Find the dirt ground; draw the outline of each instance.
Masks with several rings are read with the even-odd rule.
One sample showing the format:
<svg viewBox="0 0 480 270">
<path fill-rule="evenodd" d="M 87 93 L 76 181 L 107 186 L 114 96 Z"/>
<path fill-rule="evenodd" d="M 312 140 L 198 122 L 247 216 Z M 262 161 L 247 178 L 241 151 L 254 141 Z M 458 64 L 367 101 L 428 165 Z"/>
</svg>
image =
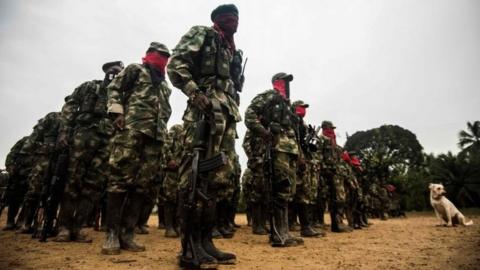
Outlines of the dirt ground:
<svg viewBox="0 0 480 270">
<path fill-rule="evenodd" d="M 237 232 L 233 239 L 225 239 L 215 240 L 216 244 L 223 249 L 236 253 L 238 258 L 237 264 L 232 266 L 220 266 L 220 269 L 350 269 L 386 269 L 390 270 L 403 269 L 480 269 L 480 209 L 471 209 L 463 213 L 475 222 L 474 226 L 448 228 L 435 226 L 436 222 L 433 211 L 422 213 L 407 213 L 408 218 L 391 219 L 386 221 L 372 220 L 373 225 L 369 228 L 346 234 L 337 234 L 329 233 L 325 238 L 305 239 L 305 246 L 275 249 L 268 245 L 266 236 L 252 235 L 243 215 L 238 215 L 237 220 L 242 226 Z M 163 237 L 164 231 L 156 229 L 157 220 L 153 215 L 150 220 L 150 235 L 138 235 L 138 241 L 146 245 L 148 251 L 141 253 L 124 252 L 120 255 L 112 256 L 100 255 L 100 248 L 104 238 L 104 233 L 89 231 L 94 239 L 93 244 L 70 243 L 64 244 L 51 242 L 40 243 L 36 240 L 32 240 L 30 236 L 0 231 L 0 269 L 179 269 L 176 265 L 176 256 L 180 245 L 178 239 L 170 239 Z M 3 227 L 5 223 L 5 214 L 0 221 Z"/>
</svg>

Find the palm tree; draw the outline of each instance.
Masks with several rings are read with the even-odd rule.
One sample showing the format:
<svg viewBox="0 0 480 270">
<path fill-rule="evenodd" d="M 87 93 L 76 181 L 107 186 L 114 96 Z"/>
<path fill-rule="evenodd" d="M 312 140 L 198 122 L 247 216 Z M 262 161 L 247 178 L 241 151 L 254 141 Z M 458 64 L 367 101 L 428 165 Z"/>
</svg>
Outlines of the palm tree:
<svg viewBox="0 0 480 270">
<path fill-rule="evenodd" d="M 462 129 L 459 133 L 459 142 L 458 144 L 461 149 L 466 152 L 477 151 L 480 149 L 480 121 L 476 121 L 472 124 L 471 122 L 467 122 L 467 131 L 463 130 Z"/>
</svg>

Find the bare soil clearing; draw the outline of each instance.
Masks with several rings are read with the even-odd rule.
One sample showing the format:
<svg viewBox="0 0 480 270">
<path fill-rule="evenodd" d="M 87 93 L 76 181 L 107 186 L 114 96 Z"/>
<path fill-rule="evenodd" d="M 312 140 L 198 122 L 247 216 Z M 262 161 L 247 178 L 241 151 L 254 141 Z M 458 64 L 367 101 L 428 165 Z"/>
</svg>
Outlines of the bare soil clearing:
<svg viewBox="0 0 480 270">
<path fill-rule="evenodd" d="M 408 218 L 391 219 L 386 221 L 372 220 L 374 224 L 369 228 L 346 234 L 338 234 L 330 233 L 324 238 L 305 239 L 305 245 L 299 247 L 275 249 L 268 245 L 266 236 L 257 236 L 250 233 L 251 228 L 247 227 L 244 215 L 237 215 L 237 221 L 242 227 L 238 230 L 233 239 L 214 240 L 220 248 L 236 253 L 238 258 L 237 264 L 232 266 L 220 266 L 220 269 L 232 270 L 237 269 L 380 269 L 394 270 L 401 269 L 456 269 L 467 270 L 480 269 L 480 209 L 471 209 L 463 212 L 469 218 L 473 219 L 475 224 L 469 227 L 456 227 L 452 228 L 436 227 L 437 222 L 433 211 L 422 213 L 407 213 Z M 69 243 L 65 244 L 52 242 L 42 243 L 31 239 L 29 235 L 24 235 L 0 231 L 0 269 L 179 269 L 176 265 L 176 256 L 180 248 L 179 239 L 170 239 L 163 236 L 164 231 L 156 229 L 157 220 L 153 215 L 150 220 L 150 234 L 137 236 L 138 241 L 146 245 L 147 251 L 140 253 L 122 252 L 122 255 L 106 256 L 99 253 L 104 239 L 104 233 L 88 231 L 95 240 L 92 244 Z M 0 221 L 3 227 L 5 223 L 6 212 Z"/>
</svg>

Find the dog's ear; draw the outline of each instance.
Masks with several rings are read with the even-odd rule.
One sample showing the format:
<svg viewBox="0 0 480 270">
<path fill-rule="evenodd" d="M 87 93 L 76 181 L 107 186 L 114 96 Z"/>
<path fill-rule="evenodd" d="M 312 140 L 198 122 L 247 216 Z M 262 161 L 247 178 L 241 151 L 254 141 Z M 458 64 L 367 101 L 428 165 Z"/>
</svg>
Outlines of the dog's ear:
<svg viewBox="0 0 480 270">
<path fill-rule="evenodd" d="M 429 183 L 429 189 L 432 189 L 434 185 L 433 183 Z"/>
</svg>

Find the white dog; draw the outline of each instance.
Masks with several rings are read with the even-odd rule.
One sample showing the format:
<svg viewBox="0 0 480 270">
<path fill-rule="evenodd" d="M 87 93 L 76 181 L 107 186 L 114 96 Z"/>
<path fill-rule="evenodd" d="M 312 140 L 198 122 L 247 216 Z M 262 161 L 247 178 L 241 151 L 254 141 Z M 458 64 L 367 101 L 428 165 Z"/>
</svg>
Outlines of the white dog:
<svg viewBox="0 0 480 270">
<path fill-rule="evenodd" d="M 467 222 L 463 214 L 456 208 L 452 202 L 447 199 L 444 195 L 446 192 L 442 184 L 438 184 L 430 183 L 429 187 L 430 191 L 430 200 L 431 204 L 435 211 L 435 213 L 440 222 L 439 226 L 455 226 L 459 224 L 466 226 L 472 225 L 473 221 L 471 220 Z"/>
</svg>

